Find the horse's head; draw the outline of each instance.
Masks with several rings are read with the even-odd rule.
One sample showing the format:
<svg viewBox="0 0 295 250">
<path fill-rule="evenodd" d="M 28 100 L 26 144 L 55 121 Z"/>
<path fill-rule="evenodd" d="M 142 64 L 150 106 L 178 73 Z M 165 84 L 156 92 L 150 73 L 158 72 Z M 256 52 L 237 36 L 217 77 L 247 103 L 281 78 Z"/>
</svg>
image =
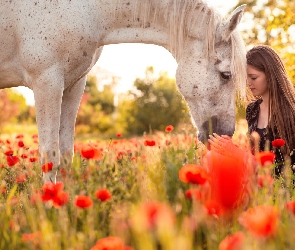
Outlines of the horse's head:
<svg viewBox="0 0 295 250">
<path fill-rule="evenodd" d="M 225 135 L 233 135 L 235 128 L 235 100 L 238 89 L 243 97 L 245 93 L 246 83 L 246 70 L 245 47 L 239 33 L 236 29 L 241 17 L 245 6 L 239 6 L 226 21 L 210 16 L 204 18 L 201 26 L 196 17 L 192 16 L 186 20 L 194 24 L 188 28 L 188 36 L 185 40 L 185 44 L 178 61 L 178 67 L 176 77 L 178 88 L 188 103 L 192 117 L 199 131 L 199 139 L 205 141 L 212 132 Z M 205 11 L 212 14 L 213 10 L 209 8 L 198 12 L 199 14 Z"/>
</svg>

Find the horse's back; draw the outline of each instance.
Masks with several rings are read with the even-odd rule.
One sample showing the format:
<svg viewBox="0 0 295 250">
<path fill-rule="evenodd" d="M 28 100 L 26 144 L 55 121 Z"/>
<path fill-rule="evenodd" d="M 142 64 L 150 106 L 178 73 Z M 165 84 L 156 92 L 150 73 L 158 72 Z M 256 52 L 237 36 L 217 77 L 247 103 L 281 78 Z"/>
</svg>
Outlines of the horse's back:
<svg viewBox="0 0 295 250">
<path fill-rule="evenodd" d="M 0 77 L 0 87 L 7 87 L 23 85 L 30 87 L 31 80 L 27 73 L 36 74 L 40 73 L 43 69 L 47 69 L 53 64 L 60 64 L 60 67 L 64 69 L 65 79 L 65 88 L 83 76 L 88 73 L 93 62 L 96 58 L 96 50 L 98 46 L 98 41 L 100 33 L 99 20 L 99 13 L 94 13 L 97 9 L 97 1 L 93 0 L 83 2 L 75 0 L 71 1 L 22 1 L 1 1 L 4 3 L 0 7 L 0 17 L 1 21 L 0 26 L 1 31 L 0 40 L 1 47 L 0 54 L 0 71 L 1 75 L 6 77 Z M 9 73 L 17 72 L 17 79 L 8 79 L 7 66 Z"/>
</svg>

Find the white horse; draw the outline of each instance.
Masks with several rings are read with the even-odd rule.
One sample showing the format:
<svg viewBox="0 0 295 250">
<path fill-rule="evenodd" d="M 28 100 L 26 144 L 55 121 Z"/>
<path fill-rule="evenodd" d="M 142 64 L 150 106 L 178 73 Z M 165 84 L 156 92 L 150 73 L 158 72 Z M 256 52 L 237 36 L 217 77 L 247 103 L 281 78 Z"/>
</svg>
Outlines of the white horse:
<svg viewBox="0 0 295 250">
<path fill-rule="evenodd" d="M 245 46 L 236 27 L 240 21 L 245 6 L 238 7 L 227 20 L 222 20 L 218 12 L 200 0 L 60 0 L 0 0 L 0 88 L 25 86 L 33 90 L 34 94 L 39 138 L 39 147 L 41 163 L 54 162 L 54 170 L 42 176 L 44 181 L 56 181 L 56 174 L 61 159 L 71 164 L 73 153 L 75 119 L 85 84 L 86 75 L 99 57 L 103 45 L 122 43 L 146 43 L 160 45 L 170 51 L 178 63 L 176 79 L 179 90 L 189 105 L 192 118 L 199 130 L 199 138 L 203 139 L 211 131 L 221 134 L 233 135 L 235 123 L 235 96 L 237 89 L 241 97 L 245 95 L 246 82 L 245 61 Z"/>
</svg>

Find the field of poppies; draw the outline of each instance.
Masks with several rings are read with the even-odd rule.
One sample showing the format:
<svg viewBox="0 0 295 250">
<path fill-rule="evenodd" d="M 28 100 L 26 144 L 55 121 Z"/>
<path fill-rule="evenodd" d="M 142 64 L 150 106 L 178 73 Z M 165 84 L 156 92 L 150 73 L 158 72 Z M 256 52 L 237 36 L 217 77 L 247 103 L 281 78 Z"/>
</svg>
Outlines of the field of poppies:
<svg viewBox="0 0 295 250">
<path fill-rule="evenodd" d="M 55 166 L 50 162 L 42 166 L 38 160 L 38 135 L 20 134 L 0 138 L 0 249 L 57 249 L 146 250 L 163 249 L 172 250 L 219 249 L 223 250 L 256 249 L 295 249 L 295 204 L 293 188 L 293 178 L 290 168 L 286 166 L 283 175 L 279 178 L 273 178 L 274 154 L 268 151 L 258 153 L 254 156 L 250 153 L 246 135 L 238 130 L 233 139 L 233 143 L 228 143 L 217 149 L 208 148 L 198 141 L 194 134 L 176 133 L 172 125 L 168 125 L 164 131 L 137 138 L 125 138 L 119 132 L 114 139 L 75 141 L 75 154 L 71 170 L 61 165 L 58 171 L 59 182 L 42 184 L 42 172 L 52 171 Z M 280 139 L 271 143 L 278 149 L 285 143 Z"/>
</svg>

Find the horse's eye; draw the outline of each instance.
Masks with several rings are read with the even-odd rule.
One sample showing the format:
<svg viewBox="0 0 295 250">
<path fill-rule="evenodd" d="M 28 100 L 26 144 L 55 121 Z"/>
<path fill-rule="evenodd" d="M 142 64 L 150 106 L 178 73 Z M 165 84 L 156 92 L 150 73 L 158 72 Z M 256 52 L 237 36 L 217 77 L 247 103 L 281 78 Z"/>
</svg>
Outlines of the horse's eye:
<svg viewBox="0 0 295 250">
<path fill-rule="evenodd" d="M 227 71 L 225 72 L 220 72 L 221 78 L 225 80 L 229 80 L 230 79 L 232 75 L 231 76 L 231 72 Z"/>
</svg>

